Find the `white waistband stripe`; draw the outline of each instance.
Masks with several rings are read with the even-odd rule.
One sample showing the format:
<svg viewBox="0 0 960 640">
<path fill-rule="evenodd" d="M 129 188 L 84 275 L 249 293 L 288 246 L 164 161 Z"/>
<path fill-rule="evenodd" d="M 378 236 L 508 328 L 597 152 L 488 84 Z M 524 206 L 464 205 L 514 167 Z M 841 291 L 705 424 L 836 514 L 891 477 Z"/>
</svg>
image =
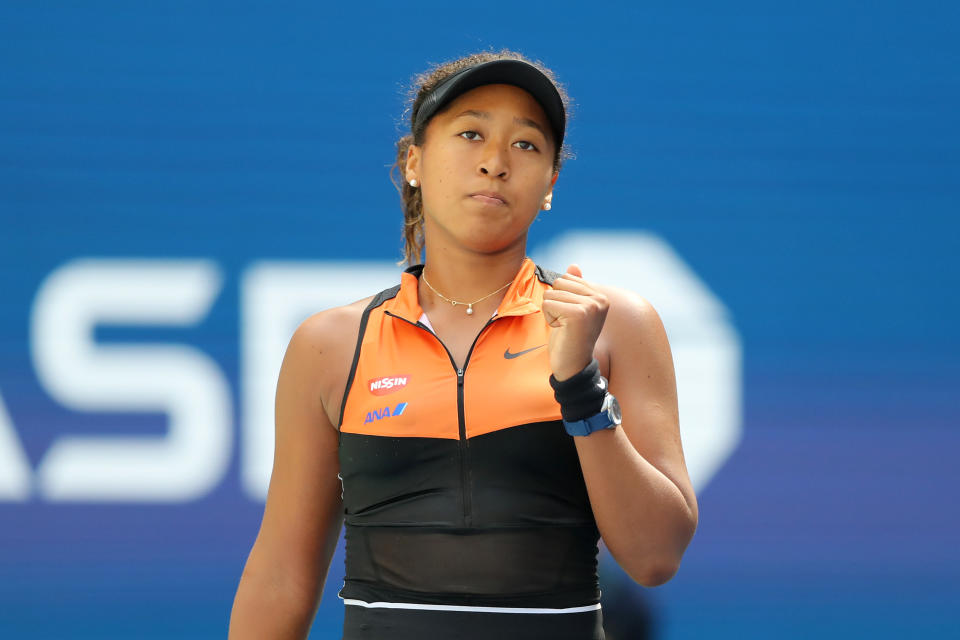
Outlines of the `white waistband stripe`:
<svg viewBox="0 0 960 640">
<path fill-rule="evenodd" d="M 343 598 L 344 604 L 369 608 L 410 609 L 422 610 L 443 611 L 489 613 L 545 614 L 563 614 L 584 612 L 600 610 L 602 606 L 598 603 L 590 605 L 565 608 L 536 608 L 502 607 L 467 606 L 408 603 L 380 602 L 369 603 L 361 600 Z"/>
</svg>

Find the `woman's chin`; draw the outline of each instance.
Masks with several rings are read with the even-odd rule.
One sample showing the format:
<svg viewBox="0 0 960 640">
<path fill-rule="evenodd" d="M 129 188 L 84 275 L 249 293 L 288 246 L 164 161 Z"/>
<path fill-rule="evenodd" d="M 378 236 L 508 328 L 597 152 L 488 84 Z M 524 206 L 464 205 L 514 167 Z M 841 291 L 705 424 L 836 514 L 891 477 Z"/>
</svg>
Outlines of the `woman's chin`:
<svg viewBox="0 0 960 640">
<path fill-rule="evenodd" d="M 466 248 L 477 253 L 490 254 L 500 253 L 514 245 L 522 239 L 522 235 L 514 237 L 510 234 L 485 232 L 481 233 L 468 234 L 463 238 L 462 243 Z"/>
</svg>

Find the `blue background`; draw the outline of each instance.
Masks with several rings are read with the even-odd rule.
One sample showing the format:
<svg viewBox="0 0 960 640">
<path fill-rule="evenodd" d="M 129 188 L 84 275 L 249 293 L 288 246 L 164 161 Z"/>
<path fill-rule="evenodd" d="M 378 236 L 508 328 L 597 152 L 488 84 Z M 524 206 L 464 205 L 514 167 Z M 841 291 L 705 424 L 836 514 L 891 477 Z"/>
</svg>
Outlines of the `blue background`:
<svg viewBox="0 0 960 640">
<path fill-rule="evenodd" d="M 577 157 L 563 168 L 551 211 L 532 226 L 532 248 L 569 229 L 637 227 L 665 237 L 730 310 L 744 347 L 744 438 L 738 450 L 700 495 L 700 527 L 674 580 L 647 593 L 663 638 L 945 637 L 958 628 L 960 518 L 953 493 L 958 488 L 958 244 L 960 193 L 960 12 L 953 3 L 861 3 L 841 1 L 790 3 L 559 4 L 325 3 L 3 3 L 0 20 L 0 390 L 33 466 L 63 433 L 163 432 L 164 417 L 76 414 L 48 398 L 33 372 L 28 345 L 29 312 L 40 281 L 55 268 L 75 257 L 204 257 L 219 263 L 227 280 L 208 317 L 197 327 L 148 334 L 198 346 L 218 362 L 238 394 L 238 282 L 243 267 L 257 259 L 400 259 L 400 209 L 386 170 L 394 158 L 407 80 L 430 64 L 482 49 L 509 47 L 541 60 L 556 71 L 575 101 L 567 139 Z M 236 453 L 230 470 L 214 493 L 187 505 L 0 503 L 0 638 L 223 638 L 239 576 L 263 510 L 241 492 Z M 311 637 L 338 638 L 342 604 L 328 588 Z M 105 329 L 97 338 L 122 340 L 146 334 Z"/>
</svg>

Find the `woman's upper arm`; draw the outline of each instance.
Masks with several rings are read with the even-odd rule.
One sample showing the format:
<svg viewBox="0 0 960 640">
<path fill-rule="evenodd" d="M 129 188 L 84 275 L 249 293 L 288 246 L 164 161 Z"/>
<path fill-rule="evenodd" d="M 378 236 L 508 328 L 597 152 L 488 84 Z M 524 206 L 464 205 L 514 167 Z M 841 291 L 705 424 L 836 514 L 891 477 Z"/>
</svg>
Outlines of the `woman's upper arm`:
<svg viewBox="0 0 960 640">
<path fill-rule="evenodd" d="M 313 315 L 300 325 L 291 339 L 284 357 L 277 384 L 275 408 L 275 447 L 273 468 L 261 527 L 244 572 L 254 579 L 264 579 L 294 596 L 317 602 L 342 525 L 341 486 L 338 476 L 338 434 L 324 407 L 324 396 L 330 398 L 340 372 L 349 368 L 349 359 L 343 363 L 343 341 L 345 326 L 350 324 L 349 314 L 343 307 Z"/>
<path fill-rule="evenodd" d="M 676 381 L 671 349 L 660 317 L 648 301 L 633 293 L 612 287 L 603 287 L 602 292 L 609 297 L 610 306 L 603 330 L 609 356 L 609 386 L 621 405 L 623 420 L 622 427 L 634 447 L 642 456 L 675 484 L 684 496 L 695 519 L 697 512 L 696 499 L 685 463 L 681 442 Z"/>
</svg>

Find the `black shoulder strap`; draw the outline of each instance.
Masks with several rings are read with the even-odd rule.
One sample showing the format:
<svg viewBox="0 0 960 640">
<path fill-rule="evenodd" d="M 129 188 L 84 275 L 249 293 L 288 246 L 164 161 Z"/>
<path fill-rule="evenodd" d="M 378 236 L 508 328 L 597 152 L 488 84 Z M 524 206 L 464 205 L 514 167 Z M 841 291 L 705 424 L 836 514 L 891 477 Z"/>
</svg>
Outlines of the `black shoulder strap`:
<svg viewBox="0 0 960 640">
<path fill-rule="evenodd" d="M 537 264 L 535 271 L 538 278 L 545 283 L 552 286 L 555 280 L 561 276 L 562 274 L 545 268 Z"/>
<path fill-rule="evenodd" d="M 362 342 L 365 332 L 369 316 L 371 311 L 382 304 L 386 301 L 395 297 L 400 289 L 400 284 L 382 291 L 375 295 L 363 312 L 361 318 L 356 346 L 350 370 L 348 376 L 341 404 L 337 427 L 338 431 L 341 427 L 348 395 L 354 379 L 359 358 L 361 351 Z"/>
</svg>

